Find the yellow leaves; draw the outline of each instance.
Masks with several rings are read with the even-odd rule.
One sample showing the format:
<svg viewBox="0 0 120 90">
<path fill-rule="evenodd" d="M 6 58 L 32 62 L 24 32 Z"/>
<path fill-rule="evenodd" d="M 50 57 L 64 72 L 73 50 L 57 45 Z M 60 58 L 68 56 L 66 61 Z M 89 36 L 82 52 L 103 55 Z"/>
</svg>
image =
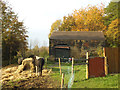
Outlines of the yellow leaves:
<svg viewBox="0 0 120 90">
<path fill-rule="evenodd" d="M 74 11 L 73 16 L 75 19 L 76 26 L 76 30 L 79 29 L 77 30 L 84 31 L 90 31 L 88 30 L 93 31 L 102 31 L 107 28 L 105 26 L 103 23 L 103 17 L 104 9 L 103 5 L 101 6 L 90 6 L 90 4 L 87 8 L 76 10 Z"/>
<path fill-rule="evenodd" d="M 119 21 L 120 19 L 114 19 L 116 20 L 112 21 L 108 28 L 108 31 L 106 31 L 106 34 L 109 39 L 110 37 L 110 41 L 109 42 L 113 43 L 113 40 L 115 44 L 119 45 L 120 44 L 119 40 L 120 42 L 120 31 L 118 27 L 119 25 Z"/>
<path fill-rule="evenodd" d="M 51 26 L 50 32 L 48 36 L 50 39 L 50 37 L 52 33 L 53 32 L 59 30 L 60 24 L 61 24 L 61 20 L 56 20 Z M 64 16 L 63 18 L 65 18 Z"/>
</svg>

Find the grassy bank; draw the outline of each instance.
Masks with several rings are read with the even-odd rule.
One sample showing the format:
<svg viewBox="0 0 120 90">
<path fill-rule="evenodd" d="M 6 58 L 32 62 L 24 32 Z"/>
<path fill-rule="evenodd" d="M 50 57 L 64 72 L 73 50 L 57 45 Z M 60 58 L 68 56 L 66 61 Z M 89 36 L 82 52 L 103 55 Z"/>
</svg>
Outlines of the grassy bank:
<svg viewBox="0 0 120 90">
<path fill-rule="evenodd" d="M 85 77 L 85 65 L 80 65 L 82 66 L 75 66 L 75 71 L 76 69 L 75 74 L 75 76 L 74 83 L 72 87 L 73 88 L 118 88 L 118 76 L 119 74 L 110 75 L 110 74 L 105 77 L 88 78 L 90 79 L 86 80 Z"/>
</svg>

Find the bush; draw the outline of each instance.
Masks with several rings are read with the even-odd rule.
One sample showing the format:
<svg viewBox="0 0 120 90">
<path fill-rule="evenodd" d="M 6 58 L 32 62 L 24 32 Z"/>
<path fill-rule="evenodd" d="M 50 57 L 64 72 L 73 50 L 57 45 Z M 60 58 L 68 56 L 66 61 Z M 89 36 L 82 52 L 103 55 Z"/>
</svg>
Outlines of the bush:
<svg viewBox="0 0 120 90">
<path fill-rule="evenodd" d="M 55 61 L 55 58 L 52 54 L 48 59 L 48 60 L 53 61 Z"/>
</svg>

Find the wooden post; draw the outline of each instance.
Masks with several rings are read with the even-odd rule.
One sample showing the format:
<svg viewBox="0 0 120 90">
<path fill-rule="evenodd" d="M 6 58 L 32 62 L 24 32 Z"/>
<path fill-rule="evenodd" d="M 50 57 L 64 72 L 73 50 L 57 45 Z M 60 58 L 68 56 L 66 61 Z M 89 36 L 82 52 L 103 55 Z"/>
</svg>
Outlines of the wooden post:
<svg viewBox="0 0 120 90">
<path fill-rule="evenodd" d="M 86 79 L 90 78 L 89 77 L 89 76 L 88 73 L 89 75 L 88 68 L 88 64 L 86 64 Z M 88 52 L 86 52 L 86 59 L 88 59 Z M 88 63 L 88 60 L 85 62 Z"/>
<path fill-rule="evenodd" d="M 103 57 L 105 57 L 105 48 L 103 48 Z"/>
<path fill-rule="evenodd" d="M 72 76 L 74 72 L 74 58 L 72 56 Z"/>
<path fill-rule="evenodd" d="M 104 65 L 105 71 L 105 75 L 108 75 L 108 68 L 107 61 L 107 57 L 104 57 L 104 61 L 105 67 Z"/>
<path fill-rule="evenodd" d="M 60 75 L 63 74 L 61 72 L 61 68 L 60 59 L 59 57 L 59 63 Z"/>
<path fill-rule="evenodd" d="M 64 86 L 64 73 L 62 73 L 61 85 L 61 88 L 65 87 Z"/>
<path fill-rule="evenodd" d="M 103 48 L 103 51 L 104 63 L 105 75 L 108 75 L 108 69 L 107 58 L 105 54 L 105 48 Z"/>
</svg>

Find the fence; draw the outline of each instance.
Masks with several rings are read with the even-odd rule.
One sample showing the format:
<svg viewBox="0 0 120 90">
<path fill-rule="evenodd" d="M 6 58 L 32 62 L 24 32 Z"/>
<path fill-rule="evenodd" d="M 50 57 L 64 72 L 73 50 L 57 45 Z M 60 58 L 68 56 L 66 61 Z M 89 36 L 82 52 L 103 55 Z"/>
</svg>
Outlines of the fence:
<svg viewBox="0 0 120 90">
<path fill-rule="evenodd" d="M 68 66 L 68 67 L 70 70 L 68 70 L 69 74 L 72 74 L 70 75 L 70 78 L 68 83 L 68 88 L 71 88 L 72 85 L 74 80 L 74 74 L 75 73 L 74 70 L 73 70 L 74 68 L 73 69 L 74 59 L 72 58 L 72 66 Z M 60 75 L 62 75 L 62 79 L 61 79 L 61 88 L 65 88 L 65 86 L 64 86 L 64 75 L 66 76 L 66 75 L 69 77 L 69 75 L 67 75 L 67 73 L 64 72 L 63 74 L 63 71 L 61 69 L 62 67 L 61 67 L 61 58 L 59 58 L 59 69 L 60 69 Z M 69 67 L 71 67 L 70 69 Z M 70 71 L 71 70 L 71 71 Z"/>
<path fill-rule="evenodd" d="M 69 83 L 68 81 L 68 85 L 69 89 L 72 85 L 74 80 L 74 65 L 86 65 L 86 79 L 88 79 L 90 77 L 99 77 L 104 76 L 108 74 L 107 63 L 107 58 L 105 57 L 93 57 L 95 58 L 91 57 L 93 58 L 89 57 L 87 56 L 89 56 L 87 51 L 86 55 L 86 59 L 78 59 L 72 58 L 72 71 L 71 75 L 72 75 L 70 78 Z M 64 76 L 63 78 L 64 74 L 62 77 L 61 84 L 61 88 L 65 87 L 64 86 Z M 59 65 L 60 71 L 60 75 L 62 75 L 61 68 L 61 63 L 60 65 L 61 60 L 59 57 Z M 103 54 L 105 55 L 104 52 Z"/>
<path fill-rule="evenodd" d="M 88 79 L 88 51 L 86 54 L 86 59 L 74 59 L 73 57 L 71 58 L 72 66 L 71 71 L 72 69 L 71 74 L 71 76 L 69 81 L 68 84 L 68 88 L 72 88 L 71 87 L 74 81 L 74 72 L 75 74 L 74 69 L 74 65 L 85 65 L 86 63 L 86 79 Z M 62 73 L 61 68 L 61 61 L 64 61 L 60 59 L 62 58 L 58 58 L 59 62 L 60 75 L 62 75 L 61 84 L 61 88 L 64 88 L 64 73 Z M 67 58 L 63 60 L 70 62 L 69 59 L 70 58 Z M 76 60 L 77 64 L 74 63 Z M 78 62 L 79 62 L 79 63 L 78 64 Z"/>
<path fill-rule="evenodd" d="M 106 47 L 105 50 L 105 56 L 107 57 L 108 67 L 108 73 L 120 73 L 120 68 L 119 70 L 120 66 L 120 60 L 119 56 L 120 52 L 120 47 L 118 48 L 114 48 Z"/>
</svg>

